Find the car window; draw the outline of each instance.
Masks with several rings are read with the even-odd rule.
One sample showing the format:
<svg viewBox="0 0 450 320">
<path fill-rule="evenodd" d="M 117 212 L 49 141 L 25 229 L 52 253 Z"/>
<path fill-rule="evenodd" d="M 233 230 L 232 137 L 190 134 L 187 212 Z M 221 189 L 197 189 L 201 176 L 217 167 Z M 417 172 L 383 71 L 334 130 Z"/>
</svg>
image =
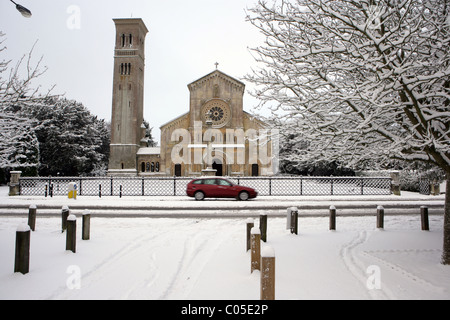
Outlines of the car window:
<svg viewBox="0 0 450 320">
<path fill-rule="evenodd" d="M 229 182 L 225 180 L 221 179 L 217 179 L 217 184 L 223 186 L 231 186 L 233 185 Z"/>
<path fill-rule="evenodd" d="M 191 183 L 194 184 L 198 185 L 203 184 L 202 181 L 204 180 L 196 180 Z"/>
<path fill-rule="evenodd" d="M 206 185 L 215 185 L 216 183 L 216 179 L 205 179 L 203 184 Z"/>
</svg>

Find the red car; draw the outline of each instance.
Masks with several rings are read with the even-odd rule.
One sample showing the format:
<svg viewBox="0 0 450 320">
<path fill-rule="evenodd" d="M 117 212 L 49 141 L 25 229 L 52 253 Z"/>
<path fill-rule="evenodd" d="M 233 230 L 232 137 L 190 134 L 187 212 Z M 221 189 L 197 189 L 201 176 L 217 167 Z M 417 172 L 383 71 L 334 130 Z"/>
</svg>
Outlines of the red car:
<svg viewBox="0 0 450 320">
<path fill-rule="evenodd" d="M 189 197 L 193 197 L 197 200 L 203 200 L 206 198 L 235 198 L 239 200 L 245 201 L 252 198 L 256 198 L 258 194 L 254 189 L 238 185 L 237 185 L 226 179 L 222 178 L 199 178 L 191 181 L 187 186 L 187 194 Z"/>
</svg>

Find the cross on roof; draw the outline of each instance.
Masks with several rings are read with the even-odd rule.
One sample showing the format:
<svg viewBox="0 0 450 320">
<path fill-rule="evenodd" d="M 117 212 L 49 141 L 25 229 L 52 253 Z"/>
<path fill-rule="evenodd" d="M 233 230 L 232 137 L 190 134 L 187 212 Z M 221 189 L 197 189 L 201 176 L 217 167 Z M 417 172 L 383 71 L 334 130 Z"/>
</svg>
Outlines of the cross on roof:
<svg viewBox="0 0 450 320">
<path fill-rule="evenodd" d="M 219 63 L 217 62 L 215 63 L 216 69 L 217 71 L 218 67 Z"/>
</svg>

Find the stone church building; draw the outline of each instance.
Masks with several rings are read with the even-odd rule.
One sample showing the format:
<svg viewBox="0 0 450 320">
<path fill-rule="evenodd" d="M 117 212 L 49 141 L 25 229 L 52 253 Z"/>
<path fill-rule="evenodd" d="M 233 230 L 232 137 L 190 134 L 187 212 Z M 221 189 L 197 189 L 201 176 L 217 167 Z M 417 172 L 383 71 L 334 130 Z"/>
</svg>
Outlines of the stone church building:
<svg viewBox="0 0 450 320">
<path fill-rule="evenodd" d="M 199 176 L 204 174 L 222 176 L 251 176 L 272 175 L 274 171 L 272 160 L 272 142 L 265 123 L 252 116 L 243 110 L 243 99 L 245 92 L 245 84 L 217 69 L 206 75 L 187 85 L 190 93 L 189 106 L 187 112 L 160 127 L 161 133 L 160 147 L 147 147 L 143 122 L 145 46 L 145 38 L 148 31 L 142 19 L 114 19 L 116 30 L 116 40 L 114 60 L 113 99 L 112 111 L 110 157 L 108 174 L 120 176 Z"/>
</svg>

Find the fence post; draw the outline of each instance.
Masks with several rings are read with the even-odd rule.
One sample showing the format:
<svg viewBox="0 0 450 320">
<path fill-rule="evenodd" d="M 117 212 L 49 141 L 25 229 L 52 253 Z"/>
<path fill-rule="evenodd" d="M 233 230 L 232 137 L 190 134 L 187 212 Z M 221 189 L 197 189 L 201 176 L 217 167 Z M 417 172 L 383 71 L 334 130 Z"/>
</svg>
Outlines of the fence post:
<svg viewBox="0 0 450 320">
<path fill-rule="evenodd" d="M 35 232 L 36 220 L 37 206 L 35 205 L 30 205 L 29 210 L 28 220 L 28 224 L 31 230 Z"/>
<path fill-rule="evenodd" d="M 429 231 L 429 222 L 428 207 L 424 206 L 422 206 L 420 207 L 421 217 L 421 227 L 423 231 Z"/>
<path fill-rule="evenodd" d="M 70 215 L 67 219 L 67 223 L 66 244 L 66 250 L 69 250 L 76 254 L 76 216 L 74 215 Z"/>
<path fill-rule="evenodd" d="M 63 206 L 62 209 L 62 234 L 67 228 L 67 221 L 70 211 L 68 206 Z"/>
<path fill-rule="evenodd" d="M 23 274 L 29 273 L 30 248 L 30 235 L 31 233 L 29 225 L 22 225 L 17 228 L 16 233 L 15 259 L 15 263 L 14 272 L 19 272 Z"/>
<path fill-rule="evenodd" d="M 90 240 L 90 224 L 91 214 L 89 210 L 85 210 L 83 213 L 82 218 L 82 240 Z"/>
<path fill-rule="evenodd" d="M 254 227 L 251 230 L 251 273 L 255 270 L 260 270 L 260 246 L 261 246 L 260 242 L 261 238 L 260 231 L 258 228 Z"/>
<path fill-rule="evenodd" d="M 267 214 L 265 213 L 260 213 L 260 226 L 259 226 L 261 234 L 261 239 L 263 242 L 267 242 Z"/>
<path fill-rule="evenodd" d="M 332 230 L 336 230 L 336 210 L 335 206 L 331 205 L 329 209 L 330 214 L 330 218 L 329 229 Z"/>
<path fill-rule="evenodd" d="M 384 229 L 384 207 L 382 206 L 377 206 L 377 228 L 382 229 Z"/>
<path fill-rule="evenodd" d="M 260 300 L 275 300 L 275 253 L 272 247 L 264 247 L 261 253 L 261 281 Z"/>
<path fill-rule="evenodd" d="M 254 226 L 254 220 L 250 218 L 248 220 L 247 218 L 246 231 L 246 251 L 249 251 L 251 248 L 251 230 Z"/>
</svg>

